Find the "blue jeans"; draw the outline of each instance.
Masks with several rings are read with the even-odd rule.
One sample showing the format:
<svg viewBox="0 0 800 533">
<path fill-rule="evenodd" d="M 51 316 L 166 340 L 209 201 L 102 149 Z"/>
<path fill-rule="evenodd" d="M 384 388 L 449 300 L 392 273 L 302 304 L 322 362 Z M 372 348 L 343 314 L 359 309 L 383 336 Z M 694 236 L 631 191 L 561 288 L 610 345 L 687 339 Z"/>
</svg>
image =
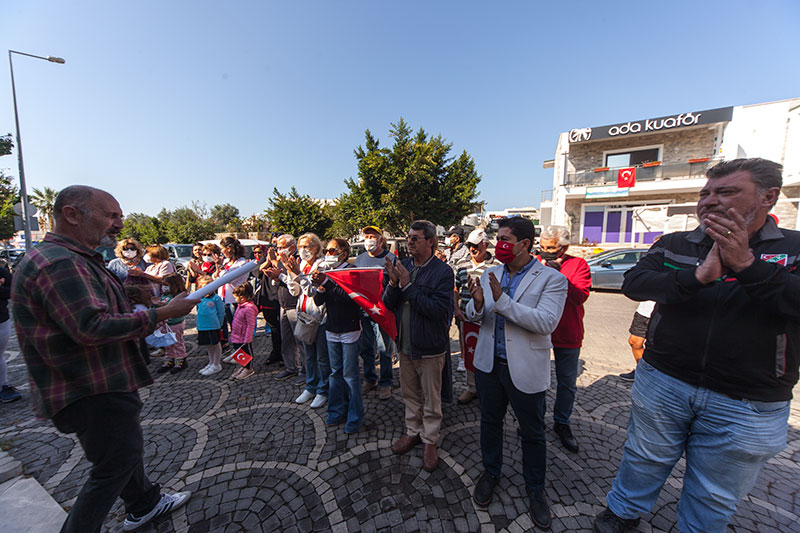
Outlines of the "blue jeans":
<svg viewBox="0 0 800 533">
<path fill-rule="evenodd" d="M 365 381 L 373 383 L 378 382 L 378 386 L 392 386 L 392 364 L 393 342 L 387 333 L 382 330 L 377 323 L 362 314 L 361 322 L 362 326 L 362 334 L 359 341 L 359 347 L 363 364 Z M 380 371 L 380 381 L 376 372 L 375 356 L 376 344 L 379 355 Z"/>
<path fill-rule="evenodd" d="M 306 364 L 305 375 L 306 384 L 305 389 L 309 392 L 325 396 L 328 396 L 328 383 L 331 372 L 326 335 L 326 324 L 321 324 L 318 330 L 316 341 L 312 344 L 307 344 L 303 343 Z"/>
<path fill-rule="evenodd" d="M 475 375 L 481 410 L 480 439 L 483 463 L 485 470 L 497 478 L 501 477 L 503 451 L 503 423 L 508 404 L 512 406 L 519 424 L 522 445 L 523 473 L 526 489 L 531 494 L 544 489 L 546 466 L 546 442 L 544 432 L 544 423 L 546 404 L 544 391 L 533 394 L 522 393 L 513 385 L 507 364 L 498 363 L 496 358 L 491 374 L 476 369 Z"/>
<path fill-rule="evenodd" d="M 364 412 L 359 371 L 359 342 L 347 343 L 328 341 L 328 349 L 331 364 L 330 389 L 327 421 L 332 424 L 346 419 L 345 432 L 351 433 L 359 430 L 364 418 Z"/>
<path fill-rule="evenodd" d="M 573 409 L 576 393 L 576 382 L 578 371 L 578 364 L 580 352 L 580 348 L 560 348 L 554 347 L 553 350 L 557 382 L 556 397 L 553 408 L 553 412 L 554 422 L 561 424 L 569 424 L 571 414 Z"/>
<path fill-rule="evenodd" d="M 659 371 L 642 359 L 638 365 L 631 395 L 632 403 L 627 439 L 618 472 L 607 498 L 609 508 L 621 518 L 635 518 L 650 511 L 674 465 L 685 452 L 686 464 L 682 493 L 677 508 L 677 527 L 682 532 L 724 532 L 737 504 L 751 489 L 762 466 L 785 447 L 790 402 L 760 402 L 734 399 L 726 395 L 690 385 Z"/>
<path fill-rule="evenodd" d="M 230 327 L 232 323 L 233 317 L 238 306 L 236 303 L 228 303 L 224 305 L 224 317 L 222 326 L 221 339 L 225 342 L 229 342 L 230 331 Z"/>
</svg>

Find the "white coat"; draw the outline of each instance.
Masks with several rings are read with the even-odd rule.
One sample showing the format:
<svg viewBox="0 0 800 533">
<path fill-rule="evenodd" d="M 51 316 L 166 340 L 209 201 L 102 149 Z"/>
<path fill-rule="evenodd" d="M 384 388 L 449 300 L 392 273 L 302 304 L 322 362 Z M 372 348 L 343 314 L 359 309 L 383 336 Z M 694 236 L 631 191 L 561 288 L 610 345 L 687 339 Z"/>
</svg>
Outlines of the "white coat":
<svg viewBox="0 0 800 533">
<path fill-rule="evenodd" d="M 552 346 L 550 335 L 559 323 L 567 295 L 568 285 L 567 279 L 555 269 L 548 268 L 534 259 L 535 263 L 521 280 L 512 298 L 505 293 L 495 302 L 489 283 L 489 274 L 493 273 L 501 282 L 504 265 L 495 266 L 486 270 L 480 280 L 484 296 L 484 306 L 480 312 L 476 312 L 473 299 L 466 306 L 466 319 L 471 322 L 482 322 L 474 358 L 474 368 L 489 374 L 494 365 L 495 331 L 496 314 L 505 318 L 506 352 L 510 375 L 514 386 L 523 393 L 533 394 L 546 390 L 550 384 L 550 350 Z"/>
</svg>

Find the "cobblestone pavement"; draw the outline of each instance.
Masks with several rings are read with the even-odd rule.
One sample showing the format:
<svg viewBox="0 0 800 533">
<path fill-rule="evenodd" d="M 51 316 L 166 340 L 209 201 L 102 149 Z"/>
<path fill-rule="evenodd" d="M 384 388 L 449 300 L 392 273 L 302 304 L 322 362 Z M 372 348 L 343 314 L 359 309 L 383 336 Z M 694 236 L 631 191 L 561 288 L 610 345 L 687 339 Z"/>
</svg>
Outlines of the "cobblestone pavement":
<svg viewBox="0 0 800 533">
<path fill-rule="evenodd" d="M 375 390 L 365 400 L 367 425 L 359 434 L 345 435 L 342 426 L 327 428 L 323 422 L 324 413 L 291 402 L 301 390 L 291 383 L 276 381 L 262 364 L 269 347 L 268 337 L 260 333 L 255 343 L 257 375 L 242 382 L 228 379 L 235 366 L 227 365 L 222 373 L 204 379 L 196 373 L 207 361 L 196 345 L 194 330 L 186 332 L 191 367 L 180 375 L 158 375 L 154 385 L 142 391 L 146 470 L 152 479 L 173 490 L 190 489 L 194 494 L 188 505 L 143 531 L 377 531 L 520 531 L 532 529 L 521 473 L 521 452 L 513 414 L 507 415 L 503 476 L 488 512 L 476 509 L 470 495 L 481 472 L 478 403 L 445 405 L 439 468 L 430 474 L 422 470 L 421 446 L 403 456 L 394 456 L 388 447 L 403 434 L 403 411 L 396 368 L 392 399 L 380 401 Z M 554 518 L 552 531 L 590 530 L 592 519 L 603 507 L 621 455 L 629 412 L 629 385 L 617 379 L 616 374 L 632 369 L 633 361 L 626 343 L 627 331 L 636 304 L 617 293 L 593 292 L 587 303 L 587 338 L 582 353 L 578 395 L 572 424 L 582 450 L 577 455 L 566 452 L 548 428 L 548 494 Z M 57 433 L 50 423 L 35 421 L 28 400 L 0 406 L 0 441 L 60 504 L 68 510 L 88 473 L 88 464 L 74 438 Z M 799 531 L 800 409 L 792 410 L 787 448 L 765 466 L 752 493 L 740 506 L 729 530 L 738 532 Z M 640 531 L 673 531 L 684 463 L 681 459 L 652 512 L 641 521 Z M 14 339 L 7 352 L 12 383 L 23 384 L 26 373 Z M 120 531 L 123 511 L 119 501 L 105 522 L 109 531 Z M 455 393 L 464 389 L 464 374 L 456 372 Z M 28 386 L 19 387 L 27 399 Z M 553 386 L 547 402 L 552 406 Z"/>
</svg>

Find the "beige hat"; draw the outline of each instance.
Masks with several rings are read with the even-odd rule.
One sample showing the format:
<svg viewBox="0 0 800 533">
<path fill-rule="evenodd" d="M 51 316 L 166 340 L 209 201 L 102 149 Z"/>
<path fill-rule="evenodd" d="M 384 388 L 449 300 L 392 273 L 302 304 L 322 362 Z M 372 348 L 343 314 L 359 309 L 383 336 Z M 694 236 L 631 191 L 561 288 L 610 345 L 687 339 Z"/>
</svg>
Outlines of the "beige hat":
<svg viewBox="0 0 800 533">
<path fill-rule="evenodd" d="M 476 229 L 471 232 L 466 240 L 466 243 L 474 244 L 477 245 L 483 242 L 488 240 L 485 231 L 482 229 Z"/>
</svg>

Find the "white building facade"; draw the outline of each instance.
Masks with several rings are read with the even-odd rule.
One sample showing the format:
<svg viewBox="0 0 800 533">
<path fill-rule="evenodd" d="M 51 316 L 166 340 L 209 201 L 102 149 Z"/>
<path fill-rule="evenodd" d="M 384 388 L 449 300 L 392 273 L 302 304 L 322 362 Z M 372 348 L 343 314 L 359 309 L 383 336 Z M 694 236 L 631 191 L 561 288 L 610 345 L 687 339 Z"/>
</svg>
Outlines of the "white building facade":
<svg viewBox="0 0 800 533">
<path fill-rule="evenodd" d="M 598 127 L 574 129 L 560 134 L 554 161 L 545 163 L 554 169 L 552 199 L 541 204 L 542 222 L 570 227 L 573 243 L 592 245 L 647 246 L 660 234 L 693 229 L 698 225 L 695 210 L 699 191 L 705 183 L 705 171 L 721 161 L 744 157 L 762 157 L 784 165 L 782 194 L 773 211 L 782 227 L 800 230 L 800 98 L 775 102 L 695 111 Z"/>
</svg>

